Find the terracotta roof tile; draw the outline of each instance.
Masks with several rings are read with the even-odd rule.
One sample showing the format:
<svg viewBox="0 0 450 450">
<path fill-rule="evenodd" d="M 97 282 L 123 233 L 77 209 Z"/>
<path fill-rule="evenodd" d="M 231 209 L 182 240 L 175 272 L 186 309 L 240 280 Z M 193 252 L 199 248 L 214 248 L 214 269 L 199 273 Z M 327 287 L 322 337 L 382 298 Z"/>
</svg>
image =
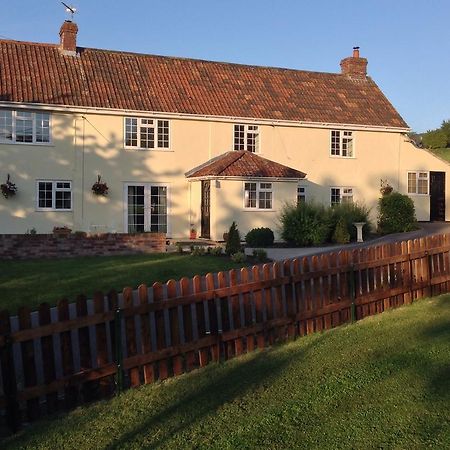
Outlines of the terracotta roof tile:
<svg viewBox="0 0 450 450">
<path fill-rule="evenodd" d="M 230 151 L 210 160 L 201 166 L 192 170 L 186 174 L 187 178 L 199 178 L 215 176 L 222 177 L 275 178 L 285 178 L 298 179 L 305 178 L 306 174 L 300 171 L 264 158 L 258 155 L 248 151 Z"/>
<path fill-rule="evenodd" d="M 246 118 L 397 127 L 408 127 L 371 78 L 356 80 L 340 74 L 310 72 L 306 71 L 234 64 L 83 48 L 77 48 L 78 56 L 63 55 L 56 45 L 0 40 L 0 101 L 22 102 L 91 107 Z"/>
</svg>

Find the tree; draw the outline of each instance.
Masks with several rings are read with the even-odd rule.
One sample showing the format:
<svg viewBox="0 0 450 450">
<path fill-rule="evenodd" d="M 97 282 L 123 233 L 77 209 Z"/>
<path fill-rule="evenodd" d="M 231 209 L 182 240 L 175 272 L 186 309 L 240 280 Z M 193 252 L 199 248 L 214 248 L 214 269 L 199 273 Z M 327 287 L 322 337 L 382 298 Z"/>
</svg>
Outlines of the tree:
<svg viewBox="0 0 450 450">
<path fill-rule="evenodd" d="M 433 149 L 436 148 L 447 148 L 448 139 L 446 134 L 443 130 L 439 129 L 435 130 L 427 131 L 423 136 L 423 143 L 425 147 Z"/>
</svg>

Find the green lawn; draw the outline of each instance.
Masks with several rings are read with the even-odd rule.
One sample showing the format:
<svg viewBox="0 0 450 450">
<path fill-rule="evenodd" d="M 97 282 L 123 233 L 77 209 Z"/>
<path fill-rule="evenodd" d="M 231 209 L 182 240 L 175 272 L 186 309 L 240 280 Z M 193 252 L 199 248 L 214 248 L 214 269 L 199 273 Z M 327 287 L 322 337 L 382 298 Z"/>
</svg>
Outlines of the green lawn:
<svg viewBox="0 0 450 450">
<path fill-rule="evenodd" d="M 2 448 L 58 449 L 149 448 L 181 449 L 185 448 L 242 449 L 258 448 L 277 449 L 299 448 L 312 449 L 350 448 L 361 449 L 383 448 L 388 449 L 450 448 L 450 296 L 446 295 L 372 317 L 354 324 L 311 336 L 261 352 L 257 352 L 220 364 L 215 364 L 168 381 L 131 390 L 116 398 L 80 408 L 63 416 L 35 424 L 14 438 L 1 444 Z"/>
<path fill-rule="evenodd" d="M 184 276 L 190 277 L 194 275 L 240 267 L 245 264 L 235 264 L 225 257 L 183 255 L 176 253 L 162 254 L 104 257 L 87 257 L 68 259 L 37 260 L 19 261 L 0 261 L 0 310 L 6 309 L 14 313 L 19 306 L 25 305 L 34 307 L 43 302 L 55 304 L 58 299 L 65 297 L 72 301 L 79 293 L 91 295 L 97 290 L 108 291 L 113 288 L 120 290 L 127 286 L 136 287 L 142 283 L 151 284 L 156 281 L 164 282 L 172 278 L 178 279 Z"/>
<path fill-rule="evenodd" d="M 437 149 L 429 149 L 430 152 L 437 154 L 435 155 L 445 160 L 450 162 L 450 148 L 439 148 Z"/>
</svg>

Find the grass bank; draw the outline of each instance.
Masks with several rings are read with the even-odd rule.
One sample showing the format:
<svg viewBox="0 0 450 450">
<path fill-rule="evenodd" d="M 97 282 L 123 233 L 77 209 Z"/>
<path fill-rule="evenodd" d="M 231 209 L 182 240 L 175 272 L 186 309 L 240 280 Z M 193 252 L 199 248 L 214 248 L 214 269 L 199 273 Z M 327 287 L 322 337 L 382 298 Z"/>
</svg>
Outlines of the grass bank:
<svg viewBox="0 0 450 450">
<path fill-rule="evenodd" d="M 17 436 L 0 444 L 3 449 L 21 448 L 40 449 L 56 448 L 73 449 L 133 448 L 202 449 L 268 448 L 273 449 L 310 448 L 402 448 L 450 448 L 450 295 L 417 302 L 413 305 L 366 319 L 358 323 L 299 339 L 294 342 L 251 354 L 161 383 L 131 390 L 111 400 L 79 408 L 71 413 L 35 424 Z"/>
<path fill-rule="evenodd" d="M 156 281 L 165 282 L 170 279 L 179 279 L 184 276 L 190 277 L 218 271 L 241 267 L 246 264 L 233 263 L 228 257 L 196 256 L 175 253 L 161 254 L 103 257 L 83 257 L 67 259 L 45 259 L 22 261 L 0 261 L 0 310 L 6 309 L 14 313 L 19 306 L 27 305 L 32 308 L 43 302 L 47 302 L 53 305 L 60 299 L 64 297 L 73 301 L 78 294 L 92 295 L 97 289 L 106 292 L 114 288 L 120 290 L 127 286 L 136 287 L 142 283 L 151 284 Z"/>
</svg>

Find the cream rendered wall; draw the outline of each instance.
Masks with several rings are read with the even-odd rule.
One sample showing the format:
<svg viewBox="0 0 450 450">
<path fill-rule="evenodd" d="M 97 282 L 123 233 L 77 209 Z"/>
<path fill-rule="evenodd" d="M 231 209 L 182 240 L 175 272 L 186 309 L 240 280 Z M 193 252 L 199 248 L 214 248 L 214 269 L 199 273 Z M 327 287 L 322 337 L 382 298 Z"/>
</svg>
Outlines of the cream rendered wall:
<svg viewBox="0 0 450 450">
<path fill-rule="evenodd" d="M 4 182 L 8 172 L 19 189 L 17 196 L 9 199 L 0 198 L 0 233 L 22 233 L 34 226 L 38 232 L 50 232 L 55 225 L 67 225 L 75 230 L 88 230 L 93 226 L 114 231 L 124 231 L 124 183 L 160 183 L 169 185 L 169 234 L 174 237 L 187 237 L 191 222 L 200 230 L 200 183 L 188 183 L 185 177 L 187 171 L 233 148 L 233 122 L 213 121 L 182 118 L 170 119 L 171 149 L 165 151 L 124 149 L 123 140 L 123 116 L 103 114 L 89 111 L 82 114 L 54 112 L 52 116 L 52 145 L 0 144 L 0 181 Z M 447 171 L 449 165 L 423 150 L 418 150 L 406 141 L 402 133 L 380 131 L 354 130 L 355 146 L 355 157 L 350 159 L 330 157 L 330 129 L 294 126 L 260 125 L 260 152 L 262 156 L 303 171 L 307 173 L 308 196 L 324 203 L 330 203 L 330 186 L 354 187 L 354 200 L 365 202 L 372 210 L 372 219 L 376 219 L 376 204 L 379 196 L 380 178 L 387 179 L 394 188 L 406 193 L 407 170 L 430 170 Z M 237 204 L 242 201 L 242 191 L 238 190 L 239 183 L 217 191 L 212 181 L 211 201 L 216 216 L 213 235 L 219 238 L 234 218 L 227 216 L 227 208 L 237 212 L 242 223 L 241 230 L 257 226 L 275 226 L 275 213 L 248 213 L 237 208 Z M 73 180 L 73 212 L 36 212 L 36 179 Z M 98 173 L 110 187 L 108 198 L 96 197 L 90 191 Z M 420 220 L 429 220 L 429 196 L 413 196 Z M 296 191 L 290 183 L 283 195 L 283 200 L 296 201 Z M 450 220 L 450 193 L 447 182 L 447 220 Z"/>
<path fill-rule="evenodd" d="M 242 238 L 244 238 L 247 232 L 256 227 L 269 227 L 274 231 L 275 239 L 279 240 L 279 215 L 282 208 L 288 199 L 295 199 L 297 194 L 297 182 L 293 181 L 285 182 L 266 180 L 272 182 L 273 208 L 270 210 L 262 210 L 248 209 L 244 208 L 243 187 L 244 180 L 217 179 L 211 181 L 211 208 L 212 212 L 211 223 L 211 238 L 215 240 L 223 240 L 223 232 L 227 232 L 232 222 L 236 222 Z"/>
</svg>

